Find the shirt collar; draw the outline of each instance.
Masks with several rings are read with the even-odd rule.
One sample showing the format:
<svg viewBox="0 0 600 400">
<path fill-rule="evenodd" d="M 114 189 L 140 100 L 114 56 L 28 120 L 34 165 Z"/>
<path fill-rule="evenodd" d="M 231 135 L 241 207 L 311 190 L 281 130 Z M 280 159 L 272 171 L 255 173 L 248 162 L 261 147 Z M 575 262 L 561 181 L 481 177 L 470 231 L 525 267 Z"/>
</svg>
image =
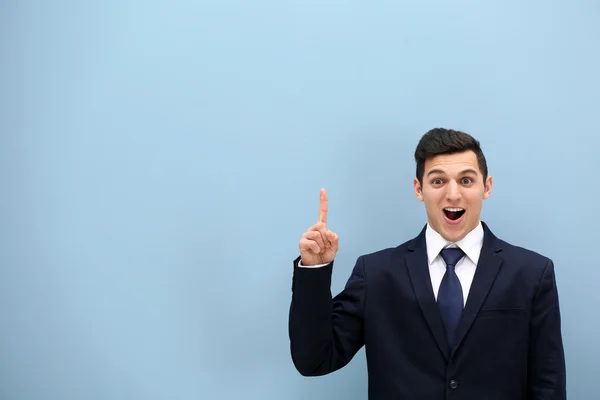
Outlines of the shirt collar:
<svg viewBox="0 0 600 400">
<path fill-rule="evenodd" d="M 484 234 L 481 222 L 461 240 L 455 243 L 450 242 L 445 239 L 428 224 L 427 223 L 426 236 L 426 241 L 428 260 L 429 265 L 431 265 L 435 259 L 444 248 L 449 247 L 459 247 L 475 265 L 477 265 L 482 247 Z"/>
</svg>

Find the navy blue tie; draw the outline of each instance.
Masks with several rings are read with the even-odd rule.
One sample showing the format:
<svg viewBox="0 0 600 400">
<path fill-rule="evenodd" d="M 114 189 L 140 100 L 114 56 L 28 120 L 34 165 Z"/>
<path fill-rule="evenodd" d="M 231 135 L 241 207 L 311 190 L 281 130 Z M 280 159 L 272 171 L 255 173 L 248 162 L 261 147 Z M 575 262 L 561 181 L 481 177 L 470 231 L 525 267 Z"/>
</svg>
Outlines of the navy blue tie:
<svg viewBox="0 0 600 400">
<path fill-rule="evenodd" d="M 441 255 L 446 264 L 446 272 L 443 277 L 438 294 L 438 304 L 446 330 L 447 337 L 451 350 L 455 345 L 455 331 L 463 313 L 464 301 L 462 287 L 458 278 L 455 272 L 455 264 L 464 256 L 464 252 L 459 248 L 447 248 L 441 251 Z"/>
</svg>

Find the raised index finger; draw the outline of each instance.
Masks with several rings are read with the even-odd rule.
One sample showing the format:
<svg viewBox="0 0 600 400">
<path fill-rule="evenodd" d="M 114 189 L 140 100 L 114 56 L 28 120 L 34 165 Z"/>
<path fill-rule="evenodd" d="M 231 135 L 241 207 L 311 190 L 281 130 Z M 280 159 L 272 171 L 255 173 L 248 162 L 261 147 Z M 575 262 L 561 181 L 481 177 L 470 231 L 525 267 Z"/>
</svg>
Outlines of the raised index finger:
<svg viewBox="0 0 600 400">
<path fill-rule="evenodd" d="M 328 197 L 325 189 L 321 189 L 320 192 L 320 196 L 319 215 L 318 222 L 324 223 L 326 224 L 327 223 L 328 203 Z"/>
</svg>

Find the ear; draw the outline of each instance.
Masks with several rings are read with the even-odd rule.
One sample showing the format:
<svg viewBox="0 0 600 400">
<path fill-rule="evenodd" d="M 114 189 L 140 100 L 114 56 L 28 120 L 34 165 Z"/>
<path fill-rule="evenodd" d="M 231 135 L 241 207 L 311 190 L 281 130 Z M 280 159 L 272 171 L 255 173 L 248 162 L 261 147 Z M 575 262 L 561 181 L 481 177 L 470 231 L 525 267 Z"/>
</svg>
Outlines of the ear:
<svg viewBox="0 0 600 400">
<path fill-rule="evenodd" d="M 488 176 L 485 183 L 484 194 L 483 198 L 486 199 L 491 195 L 492 189 L 493 180 L 491 176 Z"/>
<path fill-rule="evenodd" d="M 421 184 L 417 178 L 415 178 L 413 182 L 413 183 L 415 194 L 418 200 L 423 201 L 423 196 Z"/>
</svg>

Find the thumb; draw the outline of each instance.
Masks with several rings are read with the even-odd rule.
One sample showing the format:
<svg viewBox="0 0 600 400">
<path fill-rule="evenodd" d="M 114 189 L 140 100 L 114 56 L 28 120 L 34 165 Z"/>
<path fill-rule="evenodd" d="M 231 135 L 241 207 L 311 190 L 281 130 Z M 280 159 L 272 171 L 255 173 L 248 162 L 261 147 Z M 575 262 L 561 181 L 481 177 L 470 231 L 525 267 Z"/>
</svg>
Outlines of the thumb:
<svg viewBox="0 0 600 400">
<path fill-rule="evenodd" d="M 339 236 L 335 233 L 330 230 L 329 229 L 326 233 L 327 238 L 331 244 L 332 249 L 336 252 L 338 248 L 338 244 Z"/>
</svg>

